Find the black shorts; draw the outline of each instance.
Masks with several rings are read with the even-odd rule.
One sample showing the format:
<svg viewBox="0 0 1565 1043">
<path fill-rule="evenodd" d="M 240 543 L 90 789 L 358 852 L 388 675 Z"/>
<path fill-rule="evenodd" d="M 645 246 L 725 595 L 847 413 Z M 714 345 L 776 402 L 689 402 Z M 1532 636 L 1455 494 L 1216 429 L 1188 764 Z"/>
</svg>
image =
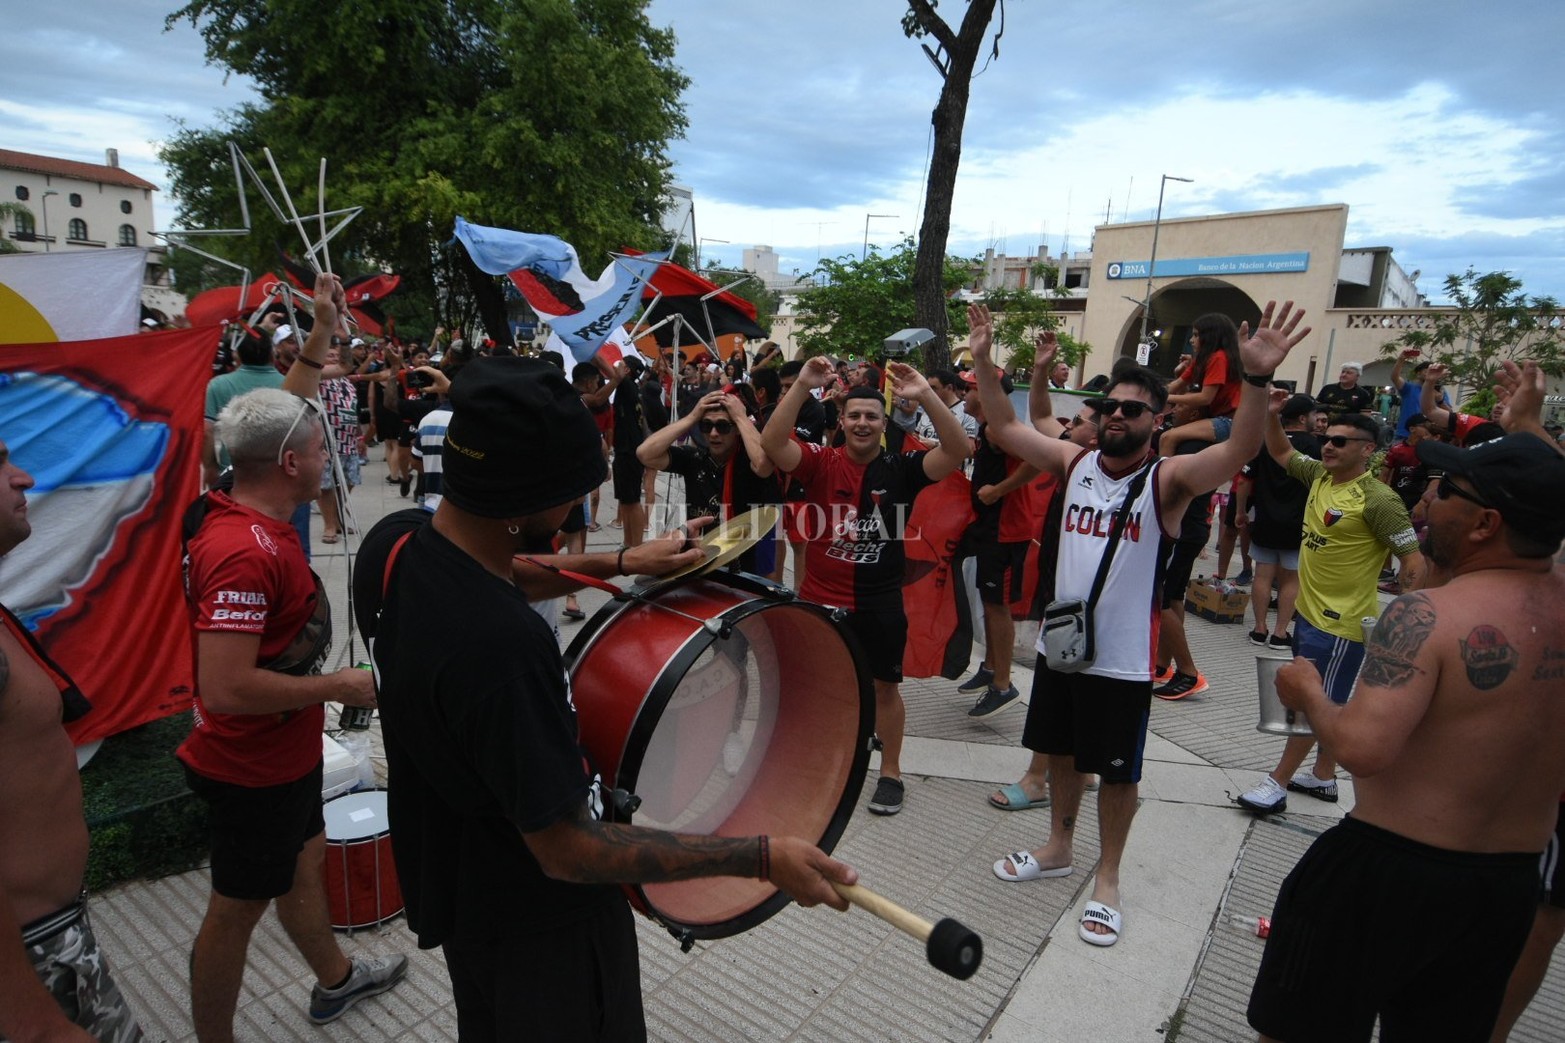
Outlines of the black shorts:
<svg viewBox="0 0 1565 1043">
<path fill-rule="evenodd" d="M 899 683 L 903 680 L 902 666 L 907 636 L 907 618 L 899 602 L 891 602 L 886 605 L 850 611 L 846 614 L 845 625 L 856 638 L 866 654 L 873 679 L 880 682 Z"/>
<path fill-rule="evenodd" d="M 1023 745 L 1033 752 L 1048 755 L 1073 755 L 1077 772 L 1101 775 L 1104 783 L 1139 783 L 1151 701 L 1151 682 L 1097 676 L 1086 673 L 1061 674 L 1049 669 L 1040 653 L 1022 739 Z"/>
<path fill-rule="evenodd" d="M 269 900 L 292 891 L 297 859 L 307 841 L 324 832 L 322 805 L 323 764 L 319 761 L 313 770 L 294 782 L 264 787 L 246 787 L 209 779 L 185 767 L 187 786 L 207 803 L 211 846 L 211 875 L 214 892 L 235 900 Z"/>
<path fill-rule="evenodd" d="M 1320 836 L 1282 884 L 1248 1010 L 1249 1025 L 1269 1037 L 1290 1040 L 1369 1041 L 1377 1013 L 1383 1043 L 1413 1040 L 1488 1041 L 1510 976 L 1530 931 L 1539 896 L 1538 857 L 1535 853 L 1482 854 L 1448 851 L 1425 845 L 1349 817 Z"/>
<path fill-rule="evenodd" d="M 1540 869 L 1542 878 L 1543 902 L 1557 908 L 1565 908 L 1565 802 L 1561 802 L 1556 824 L 1556 830 L 1542 856 Z"/>
<path fill-rule="evenodd" d="M 466 1043 L 520 1040 L 597 1040 L 606 1043 L 640 1043 L 646 1039 L 636 934 L 627 902 L 614 899 L 582 920 L 548 930 L 491 939 L 448 940 L 442 945 L 457 1011 L 459 1037 Z"/>
<path fill-rule="evenodd" d="M 1000 542 L 992 532 L 976 533 L 971 530 L 964 536 L 958 556 L 973 556 L 976 568 L 976 581 L 981 602 L 986 605 L 1008 605 L 1022 596 L 1025 563 L 1030 541 Z"/>
<path fill-rule="evenodd" d="M 1210 527 L 1202 527 L 1191 534 L 1191 539 L 1185 539 L 1183 535 L 1172 543 L 1165 564 L 1163 576 L 1162 608 L 1167 609 L 1181 604 L 1185 595 L 1193 568 L 1210 535 Z"/>
<path fill-rule="evenodd" d="M 613 492 L 617 502 L 623 504 L 639 504 L 643 494 L 643 480 L 645 468 L 632 450 L 620 450 L 615 452 L 612 463 Z"/>
<path fill-rule="evenodd" d="M 588 527 L 585 504 L 576 504 L 567 514 L 560 527 L 559 532 L 566 535 L 570 535 L 581 532 L 586 531 Z"/>
</svg>

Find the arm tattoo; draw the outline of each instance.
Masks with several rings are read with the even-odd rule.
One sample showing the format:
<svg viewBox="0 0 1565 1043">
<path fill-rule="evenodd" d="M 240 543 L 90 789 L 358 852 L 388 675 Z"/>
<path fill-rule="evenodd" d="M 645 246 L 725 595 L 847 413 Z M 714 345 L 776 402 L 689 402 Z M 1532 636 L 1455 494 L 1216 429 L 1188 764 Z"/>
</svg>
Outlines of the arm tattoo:
<svg viewBox="0 0 1565 1043">
<path fill-rule="evenodd" d="M 571 879 L 583 883 L 631 883 L 664 882 L 715 876 L 756 877 L 759 865 L 759 841 L 757 837 L 725 837 L 686 834 L 616 823 L 583 822 L 582 826 L 594 834 L 599 846 L 598 857 L 576 867 Z"/>
<path fill-rule="evenodd" d="M 1461 644 L 1461 653 L 1469 682 L 1481 692 L 1496 688 L 1504 682 L 1519 662 L 1519 653 L 1498 628 L 1488 625 L 1480 625 L 1472 630 Z"/>
<path fill-rule="evenodd" d="M 1378 687 L 1395 687 L 1408 683 L 1421 669 L 1414 664 L 1417 654 L 1435 627 L 1437 616 L 1433 605 L 1424 594 L 1415 593 L 1398 599 L 1389 605 L 1372 634 L 1360 677 L 1362 682 Z"/>
</svg>

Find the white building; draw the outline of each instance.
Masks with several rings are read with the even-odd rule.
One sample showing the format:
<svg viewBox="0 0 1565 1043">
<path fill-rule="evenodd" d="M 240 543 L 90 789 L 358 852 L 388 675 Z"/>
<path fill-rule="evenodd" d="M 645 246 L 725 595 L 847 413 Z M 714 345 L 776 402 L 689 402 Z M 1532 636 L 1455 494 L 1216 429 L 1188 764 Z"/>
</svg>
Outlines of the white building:
<svg viewBox="0 0 1565 1043">
<path fill-rule="evenodd" d="M 171 285 L 163 247 L 153 239 L 155 185 L 119 167 L 117 150 L 109 148 L 103 165 L 0 149 L 0 199 L 27 208 L 7 221 L 3 235 L 24 253 L 115 248 L 140 248 L 146 252 L 142 296 L 144 305 L 171 318 L 183 312 L 186 301 Z"/>
</svg>

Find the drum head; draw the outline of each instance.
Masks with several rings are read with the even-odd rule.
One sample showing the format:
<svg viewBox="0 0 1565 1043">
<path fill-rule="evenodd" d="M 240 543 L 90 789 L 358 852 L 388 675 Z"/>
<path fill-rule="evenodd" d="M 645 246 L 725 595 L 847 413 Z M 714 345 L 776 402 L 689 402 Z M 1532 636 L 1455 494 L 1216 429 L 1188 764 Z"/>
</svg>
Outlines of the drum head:
<svg viewBox="0 0 1565 1043">
<path fill-rule="evenodd" d="M 625 674 L 578 668 L 572 675 L 584 740 L 611 785 L 633 792 L 642 801 L 631 817 L 637 825 L 718 836 L 795 835 L 831 852 L 856 807 L 867 770 L 874 715 L 873 686 L 860 649 L 825 608 L 797 600 L 754 577 L 726 573 L 675 588 L 621 613 L 614 623 L 639 631 L 639 638 L 619 643 L 622 655 L 657 655 L 644 641 L 659 628 L 675 627 L 681 634 L 660 668 L 650 670 L 647 690 L 619 749 L 602 749 L 612 740 L 595 732 L 589 687 L 604 680 L 631 681 Z M 648 913 L 695 938 L 726 937 L 764 921 L 789 901 L 772 883 L 752 878 L 727 877 L 645 885 L 635 892 Z M 613 655 L 600 646 L 595 656 Z"/>
<path fill-rule="evenodd" d="M 343 842 L 370 838 L 389 832 L 387 797 L 385 790 L 376 789 L 345 794 L 326 803 L 322 811 L 325 822 L 325 836 L 328 841 Z"/>
</svg>

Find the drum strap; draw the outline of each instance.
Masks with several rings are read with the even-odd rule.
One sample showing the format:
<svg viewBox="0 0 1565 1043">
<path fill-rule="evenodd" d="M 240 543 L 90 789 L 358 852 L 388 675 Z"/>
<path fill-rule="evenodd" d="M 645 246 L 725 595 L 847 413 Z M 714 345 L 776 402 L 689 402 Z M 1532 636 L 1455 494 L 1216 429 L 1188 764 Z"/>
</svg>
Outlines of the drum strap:
<svg viewBox="0 0 1565 1043">
<path fill-rule="evenodd" d="M 398 556 L 406 543 L 413 533 L 409 531 L 400 536 L 393 545 L 388 555 L 383 571 L 382 594 L 382 604 L 388 595 L 394 566 Z"/>
</svg>

